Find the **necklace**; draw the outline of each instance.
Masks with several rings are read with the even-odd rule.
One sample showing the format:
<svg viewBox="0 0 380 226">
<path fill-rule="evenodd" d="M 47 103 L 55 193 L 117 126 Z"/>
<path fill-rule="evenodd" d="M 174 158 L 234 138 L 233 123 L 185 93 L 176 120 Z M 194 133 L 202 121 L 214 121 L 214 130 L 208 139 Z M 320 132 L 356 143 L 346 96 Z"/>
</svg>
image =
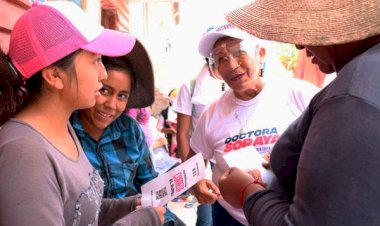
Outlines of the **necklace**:
<svg viewBox="0 0 380 226">
<path fill-rule="evenodd" d="M 249 114 L 246 120 L 245 125 L 244 125 L 239 116 L 239 113 L 236 109 L 235 111 L 234 117 L 235 115 L 235 117 L 238 121 L 241 127 L 239 131 L 239 135 L 240 134 L 244 133 L 244 128 L 248 121 L 250 117 Z"/>
</svg>

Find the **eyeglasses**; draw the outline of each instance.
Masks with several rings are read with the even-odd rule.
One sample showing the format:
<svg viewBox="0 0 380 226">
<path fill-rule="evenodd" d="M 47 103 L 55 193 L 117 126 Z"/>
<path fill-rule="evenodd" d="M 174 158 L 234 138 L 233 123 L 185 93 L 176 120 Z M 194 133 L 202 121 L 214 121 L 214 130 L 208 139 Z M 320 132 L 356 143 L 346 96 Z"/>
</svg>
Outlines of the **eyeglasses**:
<svg viewBox="0 0 380 226">
<path fill-rule="evenodd" d="M 226 68 L 230 66 L 233 61 L 238 64 L 240 64 L 246 60 L 250 60 L 251 56 L 255 56 L 256 54 L 255 52 L 259 50 L 258 46 L 254 46 L 252 42 L 239 40 L 235 40 L 223 44 L 223 45 L 219 46 L 211 51 L 209 59 L 210 67 L 218 69 L 219 68 Z M 251 53 L 254 52 L 254 55 Z"/>
</svg>

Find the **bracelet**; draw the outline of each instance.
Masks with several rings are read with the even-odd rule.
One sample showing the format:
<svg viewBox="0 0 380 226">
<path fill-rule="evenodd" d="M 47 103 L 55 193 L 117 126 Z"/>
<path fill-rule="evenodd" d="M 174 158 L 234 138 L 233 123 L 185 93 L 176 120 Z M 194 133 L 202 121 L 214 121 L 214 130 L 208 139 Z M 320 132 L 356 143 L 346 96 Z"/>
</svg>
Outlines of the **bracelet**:
<svg viewBox="0 0 380 226">
<path fill-rule="evenodd" d="M 264 188 L 266 187 L 263 183 L 257 180 L 255 180 L 249 183 L 240 191 L 239 196 L 240 196 L 239 198 L 241 199 L 239 199 L 241 206 L 243 206 L 244 196 L 244 194 L 246 190 L 249 186 L 253 184 L 257 184 L 263 187 Z"/>
</svg>

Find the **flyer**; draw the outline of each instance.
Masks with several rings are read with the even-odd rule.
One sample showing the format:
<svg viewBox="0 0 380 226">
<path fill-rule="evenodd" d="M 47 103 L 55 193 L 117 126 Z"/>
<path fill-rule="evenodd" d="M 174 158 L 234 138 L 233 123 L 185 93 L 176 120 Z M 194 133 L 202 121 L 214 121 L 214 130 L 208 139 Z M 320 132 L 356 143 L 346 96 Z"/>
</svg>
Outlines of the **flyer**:
<svg viewBox="0 0 380 226">
<path fill-rule="evenodd" d="M 162 206 L 166 204 L 170 201 L 177 197 L 187 190 L 200 180 L 205 178 L 205 166 L 203 157 L 200 152 L 194 156 L 176 167 L 161 175 L 145 184 L 141 187 L 142 193 L 142 199 L 141 197 L 142 206 Z"/>
</svg>

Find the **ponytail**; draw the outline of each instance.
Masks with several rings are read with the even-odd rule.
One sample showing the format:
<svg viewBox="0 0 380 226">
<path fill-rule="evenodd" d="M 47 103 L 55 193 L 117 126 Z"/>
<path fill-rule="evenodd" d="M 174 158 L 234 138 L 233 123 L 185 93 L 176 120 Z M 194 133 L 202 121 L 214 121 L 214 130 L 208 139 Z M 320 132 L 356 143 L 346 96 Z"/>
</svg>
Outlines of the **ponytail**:
<svg viewBox="0 0 380 226">
<path fill-rule="evenodd" d="M 0 101 L 1 105 L 0 112 L 0 126 L 6 122 L 9 119 L 13 117 L 23 108 L 28 104 L 36 100 L 41 92 L 43 86 L 44 80 L 42 76 L 42 70 L 37 72 L 28 79 L 24 80 L 21 74 L 13 65 L 9 57 L 5 54 L 0 47 Z M 62 69 L 73 75 L 73 79 L 76 79 L 74 60 L 75 56 L 83 50 L 77 50 L 54 63 L 51 65 Z"/>
<path fill-rule="evenodd" d="M 8 119 L 13 117 L 18 111 L 24 107 L 26 100 L 27 95 L 21 73 L 17 71 L 17 70 L 13 65 L 8 56 L 4 52 L 0 47 L 0 101 L 1 105 L 0 112 L 0 126 L 5 123 Z"/>
</svg>

